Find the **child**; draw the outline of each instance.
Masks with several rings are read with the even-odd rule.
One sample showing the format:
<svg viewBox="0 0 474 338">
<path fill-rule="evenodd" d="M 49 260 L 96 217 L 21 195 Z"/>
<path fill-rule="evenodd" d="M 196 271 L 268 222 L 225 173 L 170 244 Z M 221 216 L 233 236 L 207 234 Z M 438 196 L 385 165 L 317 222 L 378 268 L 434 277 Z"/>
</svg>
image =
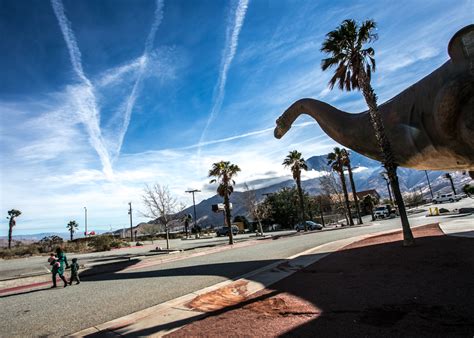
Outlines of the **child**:
<svg viewBox="0 0 474 338">
<path fill-rule="evenodd" d="M 72 264 L 70 265 L 71 269 L 71 275 L 69 284 L 72 285 L 72 282 L 75 278 L 76 282 L 76 285 L 81 283 L 78 275 L 79 265 L 77 262 L 77 258 L 73 258 L 72 260 Z"/>
<path fill-rule="evenodd" d="M 68 286 L 67 285 L 67 282 L 61 270 L 61 265 L 54 253 L 51 253 L 50 257 L 49 257 L 48 261 L 52 267 L 52 278 L 53 286 L 50 288 L 54 288 L 57 286 L 56 283 L 56 276 L 58 273 L 61 279 L 64 283 L 64 287 Z"/>
</svg>

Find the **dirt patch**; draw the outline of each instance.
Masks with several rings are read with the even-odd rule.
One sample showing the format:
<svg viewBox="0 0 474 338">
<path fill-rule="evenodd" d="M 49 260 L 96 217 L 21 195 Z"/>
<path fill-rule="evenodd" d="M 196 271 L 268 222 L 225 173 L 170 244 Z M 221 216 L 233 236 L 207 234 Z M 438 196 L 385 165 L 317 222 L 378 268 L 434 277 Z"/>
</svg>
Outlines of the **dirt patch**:
<svg viewBox="0 0 474 338">
<path fill-rule="evenodd" d="M 336 336 L 367 337 L 398 337 L 414 336 L 421 337 L 474 336 L 474 256 L 474 239 L 445 236 L 435 223 L 413 230 L 417 245 L 407 248 L 402 246 L 402 232 L 370 238 L 347 246 L 300 271 L 245 300 L 243 304 L 224 309 L 174 332 L 169 336 L 203 336 L 212 337 L 245 336 L 331 337 Z"/>
<path fill-rule="evenodd" d="M 243 281 L 239 281 L 231 284 L 227 286 L 223 287 L 211 292 L 200 295 L 195 298 L 190 302 L 184 305 L 191 309 L 203 312 L 210 312 L 220 310 L 227 307 L 243 302 L 248 296 L 247 291 L 247 286 L 248 282 Z"/>
</svg>

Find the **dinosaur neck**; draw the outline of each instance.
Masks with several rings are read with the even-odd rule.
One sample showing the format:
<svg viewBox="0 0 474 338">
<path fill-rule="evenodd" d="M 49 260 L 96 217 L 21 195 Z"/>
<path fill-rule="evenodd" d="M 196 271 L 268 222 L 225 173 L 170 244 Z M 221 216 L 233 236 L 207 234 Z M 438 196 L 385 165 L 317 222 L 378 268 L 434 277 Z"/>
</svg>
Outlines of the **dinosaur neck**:
<svg viewBox="0 0 474 338">
<path fill-rule="evenodd" d="M 366 112 L 357 114 L 352 114 L 344 112 L 324 102 L 314 99 L 306 98 L 297 101 L 291 105 L 277 121 L 278 126 L 275 130 L 275 136 L 278 138 L 282 137 L 291 127 L 295 120 L 302 114 L 307 114 L 316 120 L 325 133 L 340 144 L 372 158 L 376 159 L 380 159 L 379 153 L 375 138 L 373 134 L 368 115 Z"/>
</svg>

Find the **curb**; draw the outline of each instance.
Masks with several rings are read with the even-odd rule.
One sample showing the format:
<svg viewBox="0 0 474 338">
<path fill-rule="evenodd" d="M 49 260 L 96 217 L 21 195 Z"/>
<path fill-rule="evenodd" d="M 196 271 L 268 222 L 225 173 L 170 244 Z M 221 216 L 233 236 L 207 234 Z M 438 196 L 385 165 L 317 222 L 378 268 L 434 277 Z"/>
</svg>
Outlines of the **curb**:
<svg viewBox="0 0 474 338">
<path fill-rule="evenodd" d="M 91 335 L 103 335 L 118 336 L 129 335 L 136 336 L 138 331 L 142 335 L 153 335 L 153 337 L 161 337 L 179 329 L 189 323 L 207 316 L 212 315 L 212 311 L 203 311 L 190 306 L 192 301 L 218 290 L 230 290 L 232 294 L 239 293 L 245 298 L 255 293 L 262 290 L 275 283 L 314 263 L 336 251 L 340 250 L 351 244 L 371 237 L 400 232 L 402 230 L 389 230 L 366 235 L 361 235 L 328 243 L 312 248 L 243 275 L 233 280 L 228 280 L 151 307 L 80 331 L 69 336 L 80 337 Z M 149 333 L 143 334 L 147 329 Z M 160 328 L 153 331 L 156 327 Z"/>
</svg>

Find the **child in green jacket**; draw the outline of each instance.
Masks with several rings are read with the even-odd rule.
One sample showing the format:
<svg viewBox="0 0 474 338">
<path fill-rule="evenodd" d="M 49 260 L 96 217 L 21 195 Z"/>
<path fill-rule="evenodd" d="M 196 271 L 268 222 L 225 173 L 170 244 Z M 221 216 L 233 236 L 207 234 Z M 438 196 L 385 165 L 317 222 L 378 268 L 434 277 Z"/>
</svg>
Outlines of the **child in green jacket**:
<svg viewBox="0 0 474 338">
<path fill-rule="evenodd" d="M 72 285 L 72 281 L 75 279 L 76 280 L 76 284 L 80 284 L 80 281 L 78 273 L 79 268 L 79 264 L 77 262 L 77 258 L 73 258 L 72 260 L 72 264 L 70 265 L 71 269 L 71 275 L 69 284 Z"/>
</svg>

